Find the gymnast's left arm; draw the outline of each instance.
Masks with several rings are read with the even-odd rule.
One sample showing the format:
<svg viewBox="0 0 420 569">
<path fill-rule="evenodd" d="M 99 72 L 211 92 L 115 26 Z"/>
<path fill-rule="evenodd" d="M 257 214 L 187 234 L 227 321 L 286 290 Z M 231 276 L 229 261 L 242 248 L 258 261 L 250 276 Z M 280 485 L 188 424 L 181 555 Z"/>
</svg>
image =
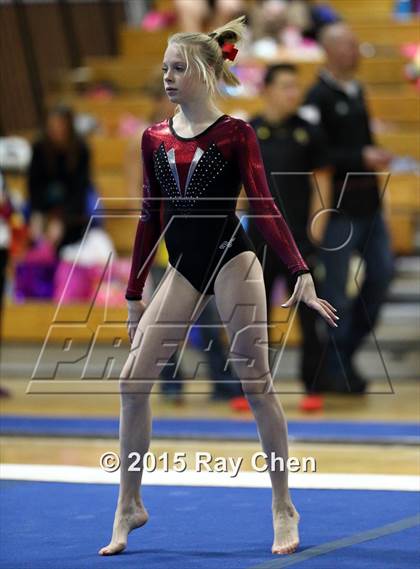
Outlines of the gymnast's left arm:
<svg viewBox="0 0 420 569">
<path fill-rule="evenodd" d="M 310 307 L 318 311 L 325 320 L 333 327 L 338 327 L 334 320 L 339 318 L 333 312 L 337 310 L 325 300 L 317 297 L 312 277 L 310 270 L 302 257 L 291 232 L 281 212 L 277 207 L 268 185 L 258 140 L 253 127 L 244 121 L 238 119 L 238 132 L 235 138 L 235 157 L 239 166 L 242 182 L 249 201 L 252 214 L 256 216 L 255 221 L 264 238 L 288 268 L 290 272 L 298 277 L 292 296 L 282 307 L 288 307 L 302 299 Z"/>
</svg>

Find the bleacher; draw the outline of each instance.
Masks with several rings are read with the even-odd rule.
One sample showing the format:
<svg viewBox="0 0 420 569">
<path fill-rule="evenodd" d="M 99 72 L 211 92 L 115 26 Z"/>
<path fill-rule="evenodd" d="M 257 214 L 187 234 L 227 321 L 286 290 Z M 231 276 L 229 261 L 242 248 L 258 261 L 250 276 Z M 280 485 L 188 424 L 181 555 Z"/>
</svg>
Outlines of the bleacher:
<svg viewBox="0 0 420 569">
<path fill-rule="evenodd" d="M 167 36 L 175 29 L 153 32 L 123 27 L 119 35 L 119 55 L 115 57 L 90 57 L 83 63 L 89 69 L 91 81 L 109 81 L 119 90 L 110 101 L 100 101 L 80 96 L 67 85 L 66 97 L 77 111 L 93 114 L 104 127 L 105 135 L 93 135 L 90 140 L 93 156 L 94 180 L 102 198 L 118 198 L 118 204 L 124 209 L 128 197 L 124 166 L 129 140 L 117 135 L 117 127 L 120 117 L 125 114 L 148 118 L 153 106 L 153 101 L 140 91 L 149 81 L 151 73 L 159 63 L 166 45 Z M 396 154 L 420 160 L 420 148 L 418 132 L 420 120 L 418 94 L 405 78 L 404 69 L 406 61 L 398 49 L 402 43 L 419 41 L 418 21 L 396 22 L 391 15 L 393 4 L 391 0 L 376 1 L 373 11 L 370 2 L 350 0 L 335 0 L 331 3 L 353 27 L 361 40 L 370 44 L 377 54 L 363 59 L 359 76 L 366 86 L 372 115 L 381 128 L 377 135 L 378 142 Z M 393 247 L 396 254 L 409 255 L 415 252 L 416 224 L 420 210 L 419 177 L 414 174 L 391 174 L 385 193 Z M 19 328 L 19 340 L 23 339 L 20 323 L 24 320 L 28 340 L 44 339 L 53 309 L 36 303 L 23 306 L 9 305 L 5 313 L 4 339 L 14 339 Z M 106 226 L 120 255 L 131 255 L 137 219 L 114 216 L 107 220 Z M 251 115 L 261 107 L 261 99 L 227 98 L 220 101 L 219 105 L 223 112 L 232 114 L 241 110 Z M 299 64 L 303 85 L 309 86 L 322 62 L 304 62 Z M 299 338 L 298 325 L 294 324 L 288 342 L 295 343 Z M 287 324 L 281 324 L 275 334 L 278 340 L 286 330 Z M 93 318 L 100 318 L 103 309 L 93 308 Z M 74 306 L 72 314 L 83 313 L 85 307 Z M 122 310 L 115 309 L 115 317 L 123 320 Z M 78 331 L 85 340 L 89 334 L 87 329 Z M 62 97 L 63 93 L 52 93 L 51 100 Z M 115 202 L 104 200 L 105 209 L 109 203 L 115 207 Z M 257 66 L 265 63 L 255 60 Z M 168 6 L 166 2 L 158 2 L 163 6 Z"/>
</svg>

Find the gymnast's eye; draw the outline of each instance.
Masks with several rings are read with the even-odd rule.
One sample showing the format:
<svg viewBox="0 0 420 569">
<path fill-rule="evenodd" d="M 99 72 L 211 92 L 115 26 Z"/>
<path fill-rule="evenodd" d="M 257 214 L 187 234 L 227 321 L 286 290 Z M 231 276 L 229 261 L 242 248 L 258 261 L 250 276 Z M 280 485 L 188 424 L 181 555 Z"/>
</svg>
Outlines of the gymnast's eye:
<svg viewBox="0 0 420 569">
<path fill-rule="evenodd" d="M 185 71 L 185 66 L 179 65 L 175 65 L 174 67 L 175 71 L 181 72 Z M 168 67 L 163 67 L 161 68 L 164 73 L 166 73 L 168 69 L 166 68 Z"/>
</svg>

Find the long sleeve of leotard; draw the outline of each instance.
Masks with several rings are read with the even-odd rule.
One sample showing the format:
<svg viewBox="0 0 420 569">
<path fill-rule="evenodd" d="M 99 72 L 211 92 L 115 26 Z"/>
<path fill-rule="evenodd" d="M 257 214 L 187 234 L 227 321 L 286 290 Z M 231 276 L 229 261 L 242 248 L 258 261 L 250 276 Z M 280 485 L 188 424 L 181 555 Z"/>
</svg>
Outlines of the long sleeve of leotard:
<svg viewBox="0 0 420 569">
<path fill-rule="evenodd" d="M 153 150 L 149 138 L 150 136 L 146 130 L 143 134 L 141 143 L 141 147 L 143 170 L 143 198 L 140 218 L 137 227 L 132 258 L 131 270 L 125 297 L 128 300 L 140 300 L 142 296 L 144 285 L 156 253 L 157 247 L 161 234 L 161 195 L 159 186 L 154 174 L 153 165 Z"/>
<path fill-rule="evenodd" d="M 310 272 L 309 268 L 302 257 L 291 232 L 283 216 L 275 203 L 268 185 L 258 139 L 252 126 L 244 121 L 238 121 L 239 131 L 236 143 L 236 155 L 242 180 L 249 202 L 252 215 L 260 216 L 254 218 L 256 224 L 265 239 L 287 267 L 293 275 L 297 275 Z"/>
</svg>

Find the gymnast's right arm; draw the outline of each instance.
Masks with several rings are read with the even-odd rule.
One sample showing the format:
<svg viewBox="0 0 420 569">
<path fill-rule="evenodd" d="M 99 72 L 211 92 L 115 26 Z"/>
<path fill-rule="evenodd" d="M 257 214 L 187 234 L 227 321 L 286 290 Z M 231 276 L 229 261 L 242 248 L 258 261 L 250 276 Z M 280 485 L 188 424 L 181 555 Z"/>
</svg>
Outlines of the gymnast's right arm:
<svg viewBox="0 0 420 569">
<path fill-rule="evenodd" d="M 141 214 L 138 224 L 135 239 L 132 257 L 131 269 L 125 297 L 128 301 L 138 301 L 142 299 L 144 285 L 156 253 L 161 234 L 161 194 L 158 182 L 154 174 L 153 161 L 153 148 L 151 142 L 150 130 L 149 128 L 144 131 L 142 138 L 141 147 L 143 170 L 143 196 Z"/>
</svg>

